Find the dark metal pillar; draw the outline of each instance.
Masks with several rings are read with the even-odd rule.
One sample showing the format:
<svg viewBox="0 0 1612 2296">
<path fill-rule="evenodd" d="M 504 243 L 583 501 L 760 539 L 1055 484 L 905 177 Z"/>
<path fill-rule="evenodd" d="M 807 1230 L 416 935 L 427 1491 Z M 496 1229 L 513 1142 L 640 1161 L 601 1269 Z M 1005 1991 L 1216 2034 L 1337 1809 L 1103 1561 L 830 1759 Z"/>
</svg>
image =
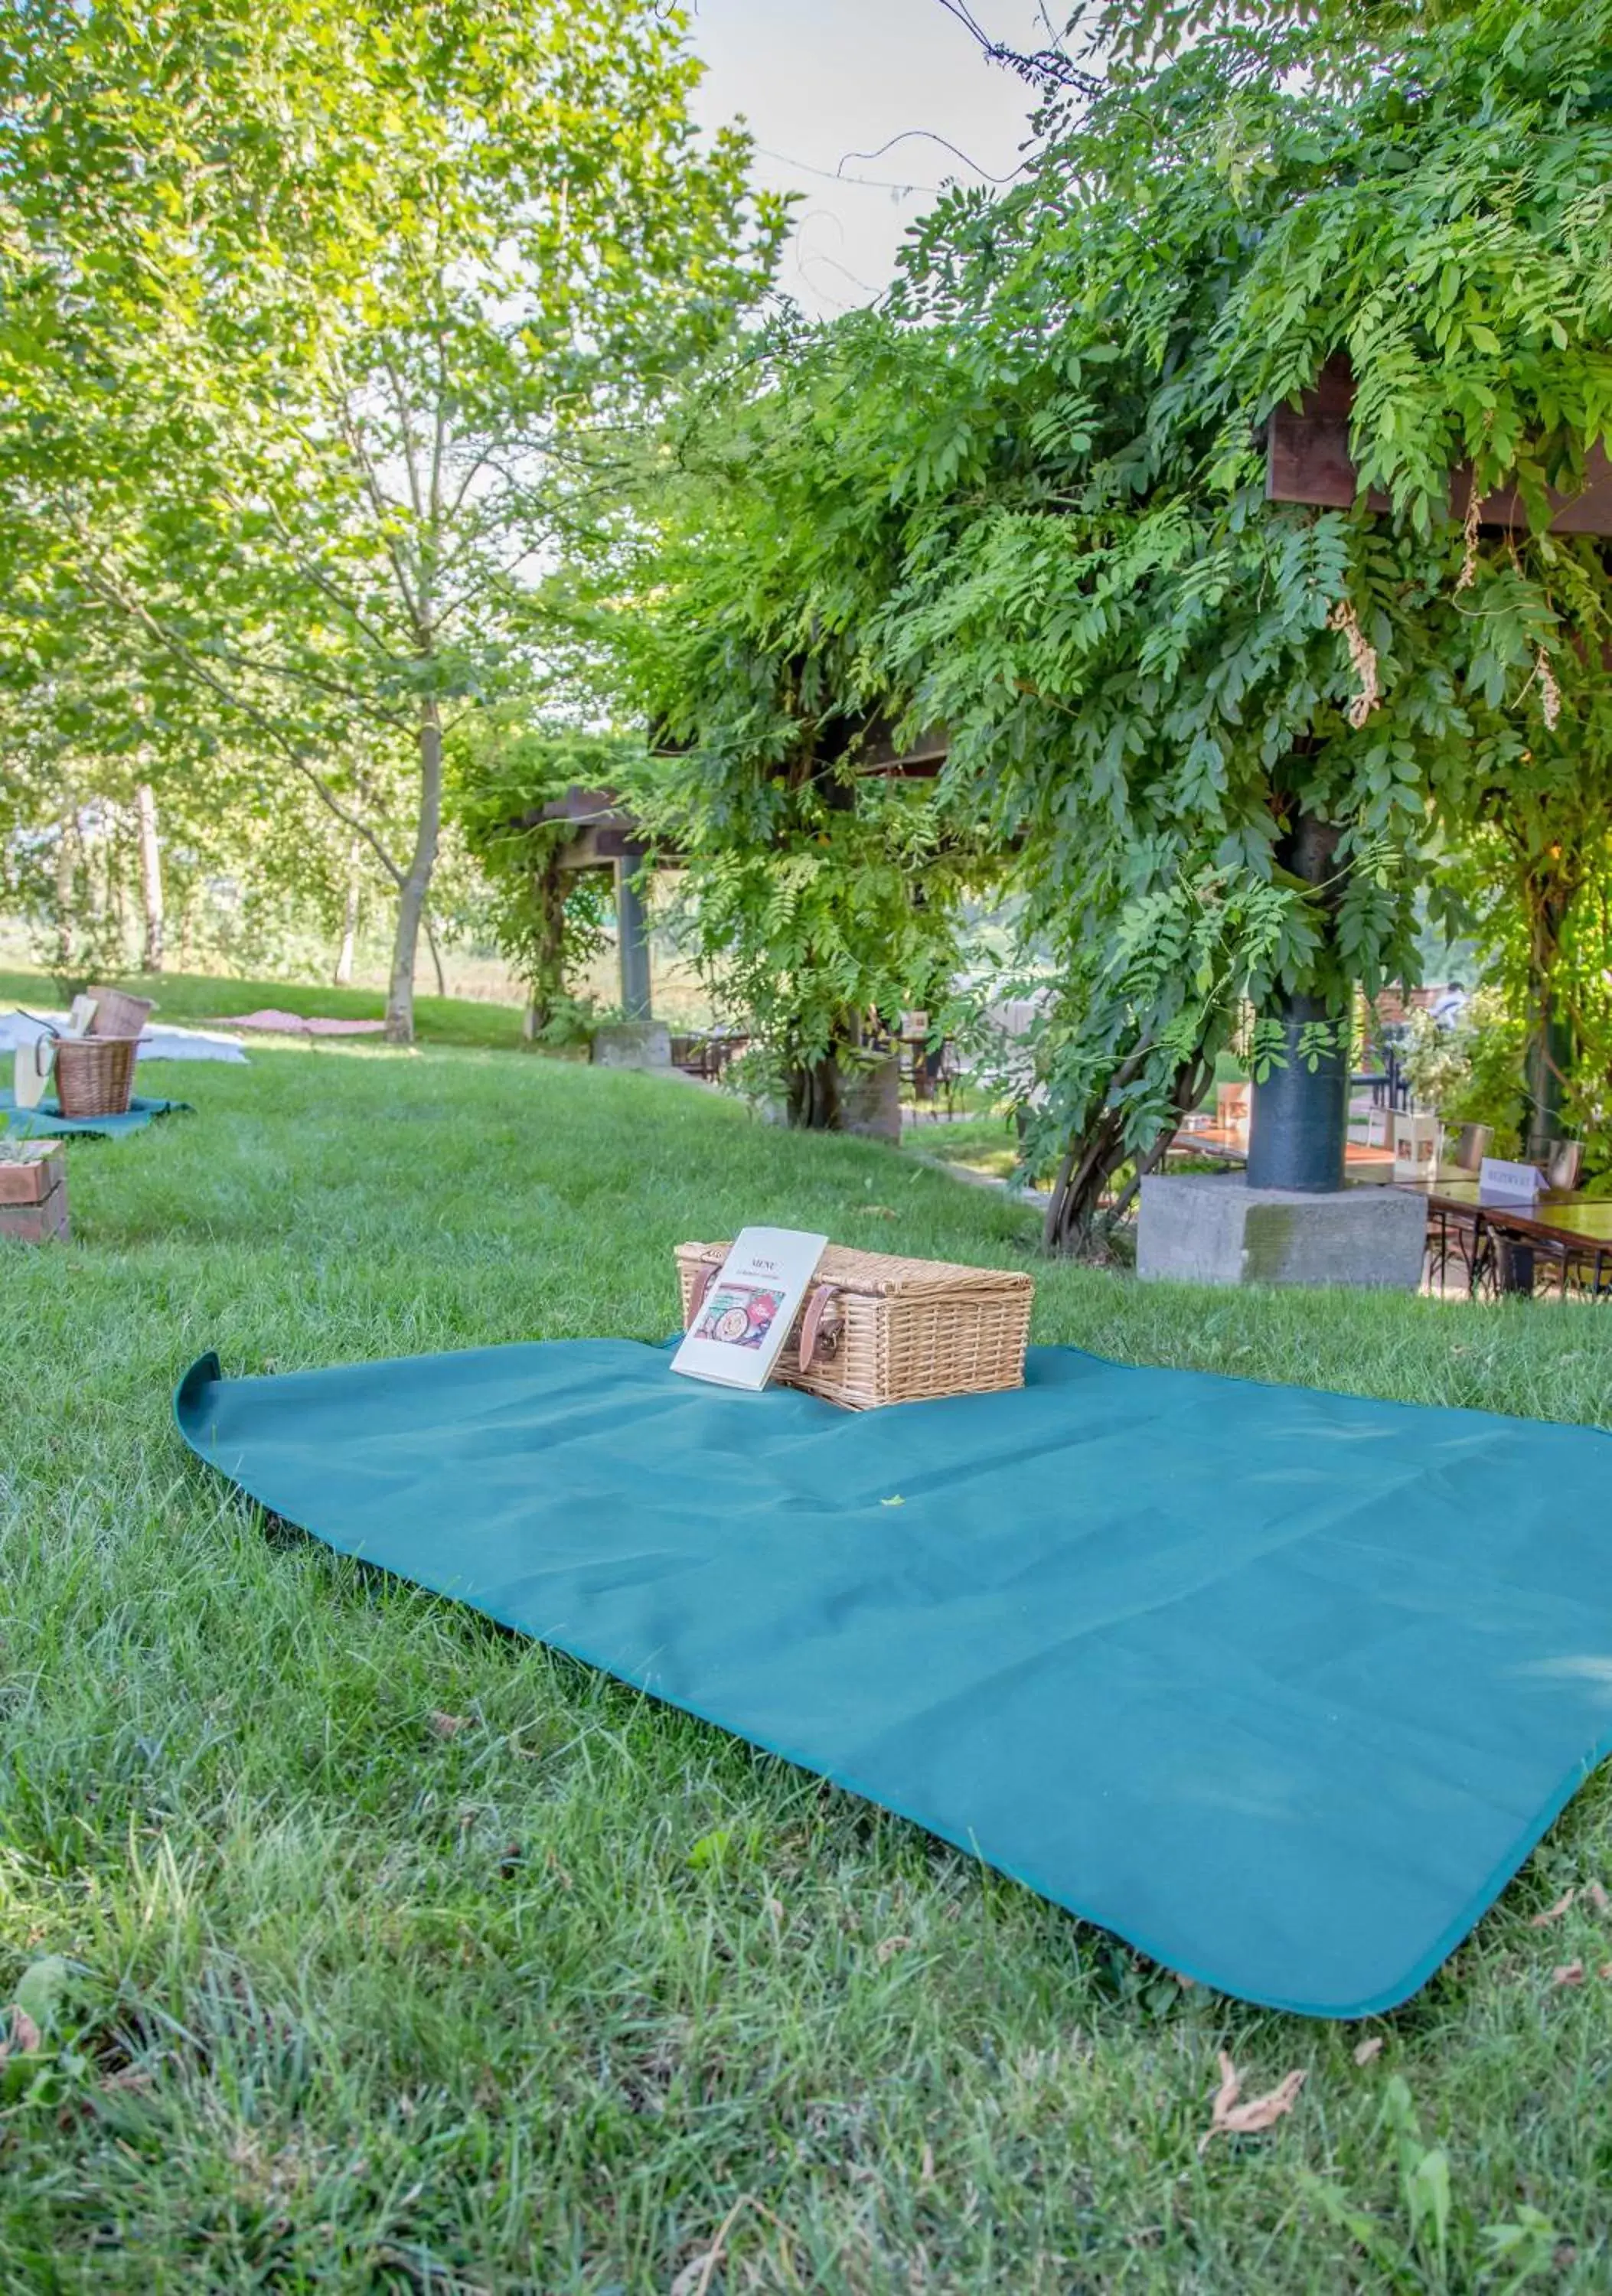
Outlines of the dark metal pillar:
<svg viewBox="0 0 1612 2296">
<path fill-rule="evenodd" d="M 651 975 L 647 916 L 645 906 L 633 877 L 640 863 L 636 859 L 618 859 L 614 865 L 614 893 L 617 919 L 621 995 L 624 1016 L 630 1021 L 646 1021 L 651 1018 Z"/>
<path fill-rule="evenodd" d="M 1319 997 L 1298 996 L 1285 998 L 1276 1016 L 1283 1025 L 1285 1062 L 1252 1087 L 1247 1185 L 1310 1193 L 1336 1191 L 1344 1186 L 1350 1069 L 1347 1021 L 1339 1023 Z M 1298 1051 L 1303 1029 L 1317 1023 L 1328 1023 L 1333 1029 L 1333 1043 L 1312 1070 Z"/>
<path fill-rule="evenodd" d="M 1565 1078 L 1572 1065 L 1575 1050 L 1571 1025 L 1559 1014 L 1548 987 L 1542 993 L 1542 1009 L 1536 1017 L 1527 1047 L 1526 1070 L 1527 1119 L 1525 1154 L 1531 1160 L 1546 1161 L 1553 1146 L 1561 1137 Z"/>
</svg>

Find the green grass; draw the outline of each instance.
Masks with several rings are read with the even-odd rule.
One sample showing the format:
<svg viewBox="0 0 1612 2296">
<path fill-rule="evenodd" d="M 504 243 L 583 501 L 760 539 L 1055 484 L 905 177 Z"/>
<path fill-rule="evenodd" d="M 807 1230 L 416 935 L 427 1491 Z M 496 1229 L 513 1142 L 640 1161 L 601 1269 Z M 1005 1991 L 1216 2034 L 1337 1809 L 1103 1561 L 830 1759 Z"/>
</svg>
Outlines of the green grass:
<svg viewBox="0 0 1612 2296">
<path fill-rule="evenodd" d="M 908 1153 L 931 1162 L 951 1161 L 998 1178 L 1009 1179 L 1019 1167 L 1018 1143 L 1010 1117 L 983 1110 L 950 1121 L 934 1121 L 925 1117 L 905 1124 L 901 1146 Z"/>
<path fill-rule="evenodd" d="M 0 1999 L 36 1964 L 63 1956 L 62 1992 L 41 2054 L 0 2068 L 0 2287 L 46 2291 L 664 2292 L 740 2202 L 715 2290 L 1291 2296 L 1296 2291 L 1480 2289 L 1612 2284 L 1612 1983 L 1551 1988 L 1554 1964 L 1612 1956 L 1612 1929 L 1577 1909 L 1549 1931 L 1529 1921 L 1568 1883 L 1612 1874 L 1607 1783 L 1591 1783 L 1474 1938 L 1357 2066 L 1360 2030 L 1303 2023 L 1181 1988 L 1113 1942 L 896 1821 L 703 1726 L 268 1524 L 184 1454 L 168 1419 L 172 1379 L 208 1346 L 233 1374 L 536 1336 L 664 1333 L 673 1319 L 672 1243 L 770 1218 L 893 1248 L 1005 1261 L 1029 1249 L 1034 1214 L 868 1143 L 787 1138 L 689 1086 L 497 1054 L 323 1046 L 252 1053 L 252 1066 L 147 1071 L 198 1109 L 127 1141 L 71 1147 L 72 1247 L 4 1247 Z M 1040 1270 L 1037 1332 L 1114 1354 L 1404 1397 L 1605 1421 L 1612 1400 L 1612 1318 L 1585 1310 L 1170 1291 L 1062 1267 Z M 1410 2225 L 1386 2097 L 1399 2077 L 1451 2172 L 1447 2262 Z M 1306 2068 L 1297 2111 L 1270 2136 L 1197 2150 L 1223 2046 L 1259 2088 Z M 1364 2223 L 1369 2260 L 1316 2199 L 1319 2178 Z M 1490 2231 L 1510 2225 L 1532 2245 L 1492 2272 Z"/>
<path fill-rule="evenodd" d="M 203 975 L 166 973 L 152 977 L 127 976 L 115 984 L 156 1003 L 156 1020 L 185 1028 L 268 1008 L 317 1017 L 378 1020 L 384 1015 L 385 997 L 379 990 L 333 988 L 320 984 L 245 980 Z M 521 1008 L 474 1000 L 415 996 L 416 1034 L 421 1044 L 514 1050 L 520 1044 Z M 0 970 L 0 1010 L 19 1004 L 37 1012 L 59 1005 L 59 995 L 50 976 L 40 972 Z"/>
</svg>

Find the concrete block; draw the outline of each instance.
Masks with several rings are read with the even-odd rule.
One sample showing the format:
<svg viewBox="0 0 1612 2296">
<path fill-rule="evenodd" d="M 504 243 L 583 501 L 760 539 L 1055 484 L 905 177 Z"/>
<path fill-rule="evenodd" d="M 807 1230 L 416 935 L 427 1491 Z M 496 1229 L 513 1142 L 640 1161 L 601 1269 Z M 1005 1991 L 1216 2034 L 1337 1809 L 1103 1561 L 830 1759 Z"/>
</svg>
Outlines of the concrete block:
<svg viewBox="0 0 1612 2296">
<path fill-rule="evenodd" d="M 1421 1195 L 1379 1185 L 1312 1194 L 1249 1187 L 1240 1174 L 1152 1175 L 1142 1182 L 1138 1243 L 1138 1274 L 1145 1280 L 1174 1280 L 1218 1284 L 1265 1283 L 1415 1290 L 1419 1283 L 1425 1252 L 1427 1208 Z"/>
<path fill-rule="evenodd" d="M 845 1066 L 842 1080 L 841 1123 L 843 1131 L 861 1136 L 879 1138 L 899 1145 L 901 1136 L 899 1058 L 894 1057 Z"/>
<path fill-rule="evenodd" d="M 593 1063 L 607 1067 L 642 1070 L 670 1070 L 671 1063 L 670 1034 L 666 1023 L 652 1021 L 604 1024 L 594 1032 L 590 1056 Z"/>
</svg>

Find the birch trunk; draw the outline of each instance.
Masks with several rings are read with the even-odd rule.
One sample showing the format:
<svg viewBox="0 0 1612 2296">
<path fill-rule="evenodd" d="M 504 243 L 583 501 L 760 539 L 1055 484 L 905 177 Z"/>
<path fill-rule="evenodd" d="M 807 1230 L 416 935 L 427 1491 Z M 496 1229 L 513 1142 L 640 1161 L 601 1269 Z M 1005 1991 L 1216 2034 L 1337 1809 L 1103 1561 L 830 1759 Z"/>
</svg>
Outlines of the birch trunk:
<svg viewBox="0 0 1612 2296">
<path fill-rule="evenodd" d="M 342 932 L 333 978 L 333 986 L 348 987 L 352 979 L 360 903 L 359 841 L 356 835 L 350 842 L 347 859 L 347 874 Z"/>
<path fill-rule="evenodd" d="M 63 982 L 70 977 L 73 968 L 73 931 L 77 866 L 78 823 L 76 814 L 68 814 L 61 822 L 55 856 L 54 878 L 55 921 L 55 966 L 57 978 Z"/>
<path fill-rule="evenodd" d="M 139 783 L 136 791 L 138 845 L 144 918 L 143 972 L 160 975 L 164 970 L 165 941 L 165 916 L 160 846 L 154 791 L 149 783 Z"/>
<path fill-rule="evenodd" d="M 441 719 L 434 696 L 421 702 L 418 737 L 420 800 L 413 856 L 399 893 L 396 930 L 385 1019 L 385 1037 L 390 1043 L 407 1045 L 414 1042 L 414 997 L 418 945 L 440 838 L 442 789 Z"/>
</svg>

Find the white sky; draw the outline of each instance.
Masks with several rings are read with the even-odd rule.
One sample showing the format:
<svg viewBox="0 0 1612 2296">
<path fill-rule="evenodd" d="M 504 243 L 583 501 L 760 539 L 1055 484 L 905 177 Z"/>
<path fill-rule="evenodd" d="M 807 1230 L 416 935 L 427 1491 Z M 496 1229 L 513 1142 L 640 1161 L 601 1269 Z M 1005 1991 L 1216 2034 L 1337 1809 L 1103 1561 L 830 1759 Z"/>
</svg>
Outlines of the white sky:
<svg viewBox="0 0 1612 2296">
<path fill-rule="evenodd" d="M 948 178 L 976 184 L 980 169 L 1006 177 L 1019 165 L 1034 96 L 1007 68 L 989 63 L 970 33 L 935 0 L 693 0 L 695 46 L 709 68 L 695 104 L 700 119 L 711 126 L 743 114 L 757 144 L 755 177 L 766 188 L 802 192 L 794 234 L 783 259 L 779 285 L 810 311 L 825 316 L 871 300 L 889 283 L 901 236 Z M 1068 10 L 1028 0 L 970 0 L 972 14 L 991 37 L 1028 51 L 1048 45 L 1047 15 L 1060 22 Z M 958 147 L 975 168 L 926 136 L 907 135 L 876 160 L 862 157 L 910 129 L 927 129 Z M 834 180 L 843 161 L 843 175 L 875 179 L 872 184 Z"/>
</svg>

